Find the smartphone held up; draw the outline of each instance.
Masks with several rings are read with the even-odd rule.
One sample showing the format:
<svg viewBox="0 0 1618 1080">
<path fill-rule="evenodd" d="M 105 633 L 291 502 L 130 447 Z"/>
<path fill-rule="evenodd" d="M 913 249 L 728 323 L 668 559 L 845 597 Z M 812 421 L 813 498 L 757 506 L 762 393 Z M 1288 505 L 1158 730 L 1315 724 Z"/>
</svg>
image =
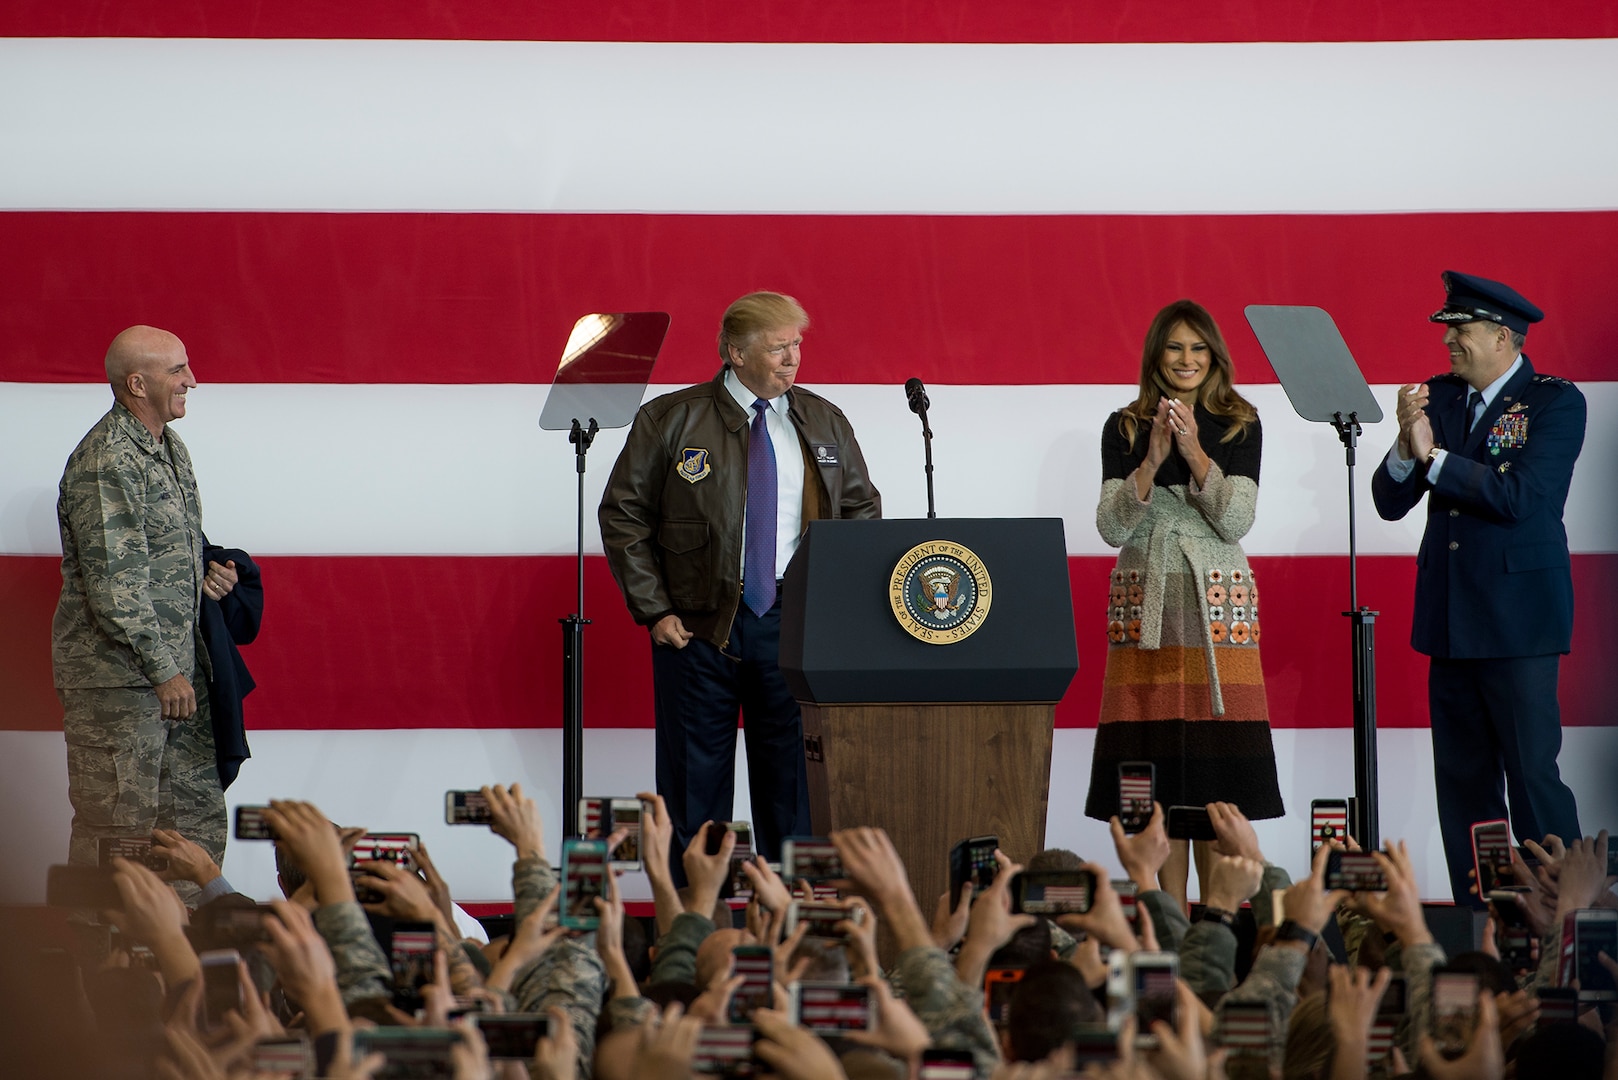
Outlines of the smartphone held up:
<svg viewBox="0 0 1618 1080">
<path fill-rule="evenodd" d="M 608 852 L 605 840 L 568 839 L 563 842 L 560 911 L 560 925 L 568 929 L 593 930 L 599 927 L 600 919 L 594 901 L 607 895 Z"/>
<path fill-rule="evenodd" d="M 1126 834 L 1135 834 L 1145 829 L 1150 822 L 1155 798 L 1155 765 L 1150 762 L 1121 762 L 1118 767 L 1119 785 L 1119 813 L 1120 823 Z"/>
</svg>

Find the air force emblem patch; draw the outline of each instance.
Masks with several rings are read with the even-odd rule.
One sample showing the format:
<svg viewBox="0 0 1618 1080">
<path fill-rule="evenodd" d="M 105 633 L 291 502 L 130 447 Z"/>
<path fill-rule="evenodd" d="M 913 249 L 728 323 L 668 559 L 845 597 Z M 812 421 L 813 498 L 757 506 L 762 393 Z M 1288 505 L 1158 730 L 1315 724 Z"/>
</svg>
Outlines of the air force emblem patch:
<svg viewBox="0 0 1618 1080">
<path fill-rule="evenodd" d="M 682 449 L 682 459 L 677 468 L 678 474 L 689 483 L 696 483 L 709 475 L 712 470 L 708 460 L 708 450 L 703 448 L 688 448 Z"/>
</svg>

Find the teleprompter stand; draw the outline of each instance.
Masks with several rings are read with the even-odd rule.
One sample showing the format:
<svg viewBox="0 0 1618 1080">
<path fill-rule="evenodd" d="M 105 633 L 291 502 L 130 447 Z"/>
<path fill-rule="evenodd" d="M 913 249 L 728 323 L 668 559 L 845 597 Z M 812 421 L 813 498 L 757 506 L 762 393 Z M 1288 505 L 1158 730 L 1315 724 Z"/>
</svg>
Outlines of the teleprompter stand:
<svg viewBox="0 0 1618 1080">
<path fill-rule="evenodd" d="M 1354 702 L 1353 735 L 1356 806 L 1351 832 L 1364 850 L 1375 850 L 1379 845 L 1374 627 L 1378 612 L 1361 606 L 1358 601 L 1355 482 L 1356 446 L 1364 424 L 1381 421 L 1383 414 L 1330 315 L 1319 307 L 1251 305 L 1244 312 L 1296 412 L 1306 421 L 1332 424 L 1345 449 L 1347 472 L 1350 605 L 1344 616 L 1350 619 Z"/>
<path fill-rule="evenodd" d="M 591 314 L 581 317 L 573 328 L 538 423 L 543 430 L 566 430 L 574 452 L 577 481 L 576 565 L 577 569 L 577 609 L 562 620 L 563 690 L 563 753 L 562 806 L 565 836 L 575 833 L 574 811 L 583 795 L 583 628 L 590 623 L 584 616 L 584 558 L 585 475 L 588 450 L 600 429 L 628 427 L 639 407 L 669 324 L 669 315 L 659 312 L 635 312 L 616 314 Z"/>
</svg>

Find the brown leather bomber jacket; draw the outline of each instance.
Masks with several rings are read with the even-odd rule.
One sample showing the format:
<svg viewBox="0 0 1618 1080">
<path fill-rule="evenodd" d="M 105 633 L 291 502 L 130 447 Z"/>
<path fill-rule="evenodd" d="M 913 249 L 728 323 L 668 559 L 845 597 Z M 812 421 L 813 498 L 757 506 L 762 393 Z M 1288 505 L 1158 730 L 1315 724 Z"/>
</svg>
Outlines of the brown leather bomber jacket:
<svg viewBox="0 0 1618 1080">
<path fill-rule="evenodd" d="M 724 648 L 741 594 L 742 531 L 745 514 L 749 416 L 723 386 L 724 369 L 713 380 L 659 397 L 641 407 L 607 484 L 598 516 L 606 556 L 634 620 L 649 627 L 669 613 L 678 614 L 689 632 Z M 871 483 L 852 428 L 838 407 L 806 389 L 791 389 L 789 414 L 805 452 L 804 524 L 818 518 L 880 518 L 880 494 Z"/>
</svg>

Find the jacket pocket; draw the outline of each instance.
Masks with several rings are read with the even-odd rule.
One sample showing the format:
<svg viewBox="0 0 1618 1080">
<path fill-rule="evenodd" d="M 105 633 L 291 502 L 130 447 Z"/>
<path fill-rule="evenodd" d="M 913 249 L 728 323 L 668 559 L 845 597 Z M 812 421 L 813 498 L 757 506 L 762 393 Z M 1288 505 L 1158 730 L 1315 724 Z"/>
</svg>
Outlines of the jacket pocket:
<svg viewBox="0 0 1618 1080">
<path fill-rule="evenodd" d="M 1509 547 L 1504 553 L 1505 571 L 1510 572 L 1521 572 L 1537 570 L 1566 568 L 1570 566 L 1570 557 L 1566 548 L 1556 542 L 1547 542 Z"/>
<path fill-rule="evenodd" d="M 665 520 L 659 527 L 658 540 L 662 553 L 664 581 L 672 603 L 678 609 L 688 611 L 708 611 L 715 606 L 712 595 L 715 576 L 712 564 L 714 556 L 710 527 L 707 521 Z"/>
</svg>

